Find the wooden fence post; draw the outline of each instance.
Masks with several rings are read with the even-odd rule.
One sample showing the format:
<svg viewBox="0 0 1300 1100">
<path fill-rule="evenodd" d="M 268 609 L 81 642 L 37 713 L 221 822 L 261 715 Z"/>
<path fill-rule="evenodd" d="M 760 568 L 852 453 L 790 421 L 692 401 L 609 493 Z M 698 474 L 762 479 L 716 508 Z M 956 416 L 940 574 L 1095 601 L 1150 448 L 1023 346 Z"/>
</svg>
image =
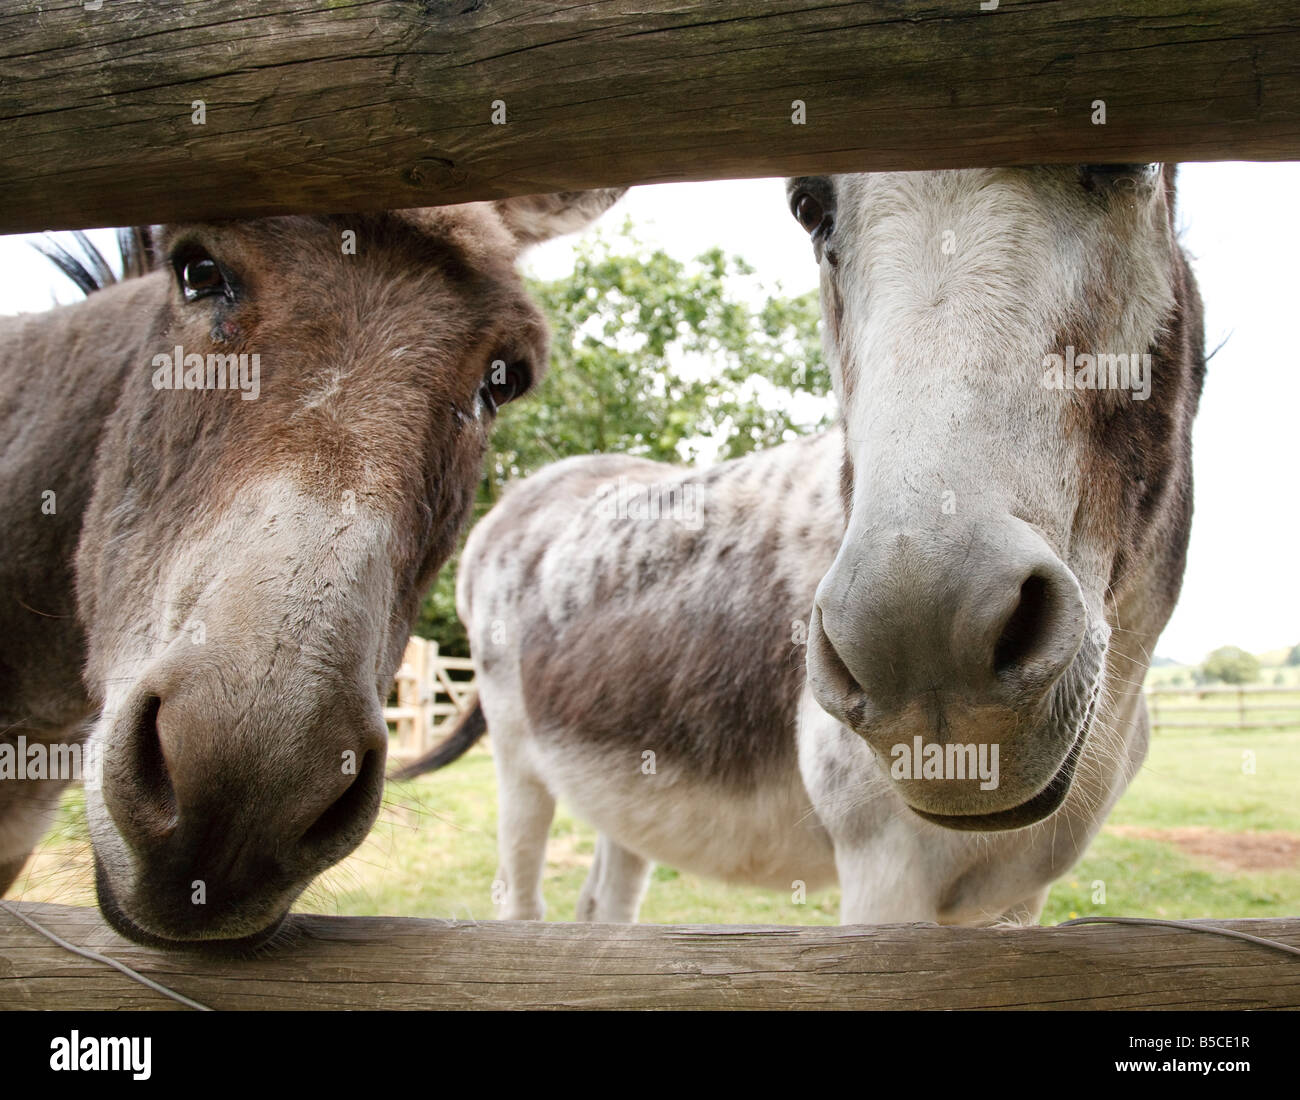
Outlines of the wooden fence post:
<svg viewBox="0 0 1300 1100">
<path fill-rule="evenodd" d="M 429 746 L 431 739 L 434 688 L 432 671 L 436 666 L 438 644 L 416 636 L 411 636 L 404 653 L 402 664 L 395 675 L 396 689 L 396 707 L 385 708 L 385 718 L 395 724 L 397 745 L 392 755 L 398 758 L 413 758 L 424 752 Z"/>
</svg>

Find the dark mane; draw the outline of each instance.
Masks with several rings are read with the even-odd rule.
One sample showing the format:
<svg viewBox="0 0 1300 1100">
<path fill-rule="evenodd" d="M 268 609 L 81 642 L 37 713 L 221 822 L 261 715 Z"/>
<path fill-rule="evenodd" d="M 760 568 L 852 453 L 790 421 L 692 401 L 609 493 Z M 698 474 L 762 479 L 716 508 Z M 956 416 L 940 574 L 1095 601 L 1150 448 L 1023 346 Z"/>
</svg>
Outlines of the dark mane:
<svg viewBox="0 0 1300 1100">
<path fill-rule="evenodd" d="M 76 250 L 67 246 L 51 233 L 46 233 L 43 239 L 33 242 L 33 247 L 52 263 L 87 296 L 119 281 L 140 276 L 152 270 L 157 260 L 155 245 L 156 238 L 155 227 L 138 226 L 116 229 L 118 251 L 123 273 L 120 280 L 104 256 L 83 231 L 75 231 L 71 234 Z"/>
</svg>

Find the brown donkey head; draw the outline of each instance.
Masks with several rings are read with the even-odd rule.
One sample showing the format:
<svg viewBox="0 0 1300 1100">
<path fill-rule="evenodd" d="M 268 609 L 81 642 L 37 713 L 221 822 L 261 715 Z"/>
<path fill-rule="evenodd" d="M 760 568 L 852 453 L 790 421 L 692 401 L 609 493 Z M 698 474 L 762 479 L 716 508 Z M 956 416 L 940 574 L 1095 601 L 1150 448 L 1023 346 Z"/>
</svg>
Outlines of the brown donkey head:
<svg viewBox="0 0 1300 1100">
<path fill-rule="evenodd" d="M 87 682 L 102 711 L 90 737 L 103 756 L 102 785 L 87 797 L 101 907 L 115 929 L 144 943 L 257 943 L 271 934 L 311 878 L 350 852 L 365 837 L 380 804 L 387 736 L 381 709 L 424 592 L 449 554 L 471 507 L 496 408 L 532 388 L 546 367 L 547 337 L 543 317 L 527 297 L 513 263 L 522 246 L 581 227 L 608 206 L 618 192 L 594 192 L 369 216 L 271 219 L 167 227 L 163 269 L 98 294 L 101 321 L 116 314 L 122 326 L 150 317 L 147 336 L 133 349 L 98 453 L 95 482 L 77 555 L 78 599 L 88 641 Z"/>
</svg>

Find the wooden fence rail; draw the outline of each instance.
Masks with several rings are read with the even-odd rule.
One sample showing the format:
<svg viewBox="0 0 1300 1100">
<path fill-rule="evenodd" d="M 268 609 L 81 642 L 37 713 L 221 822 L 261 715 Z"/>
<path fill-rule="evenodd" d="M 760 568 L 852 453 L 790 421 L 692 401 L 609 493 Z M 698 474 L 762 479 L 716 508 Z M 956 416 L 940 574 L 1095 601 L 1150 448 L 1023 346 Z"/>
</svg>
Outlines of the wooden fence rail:
<svg viewBox="0 0 1300 1100">
<path fill-rule="evenodd" d="M 556 190 L 664 181 L 828 172 L 1043 163 L 1300 158 L 1300 7 L 1252 0 L 1104 0 L 1067 4 L 1041 0 L 884 0 L 818 5 L 799 0 L 603 0 L 571 6 L 525 0 L 446 4 L 385 0 L 205 0 L 111 0 L 98 6 L 64 1 L 0 6 L 0 232 L 243 216 L 407 207 Z"/>
<path fill-rule="evenodd" d="M 299 916 L 292 918 L 295 935 L 287 946 L 252 960 L 219 960 L 142 948 L 111 933 L 92 909 L 23 903 L 17 908 L 74 944 L 93 947 L 202 1004 L 221 1009 L 536 1009 L 540 1008 L 817 1009 L 1108 1008 L 1209 1009 L 1300 1008 L 1300 959 L 1249 942 L 1182 929 L 1140 926 L 994 929 L 916 925 L 821 927 L 678 926 L 416 920 L 407 918 Z M 175 1009 L 177 1004 L 101 964 L 72 956 L 0 908 L 0 1009 Z M 1198 921 L 1300 945 L 1300 919 Z"/>
<path fill-rule="evenodd" d="M 1300 731 L 1300 687 L 1277 687 L 1245 685 L 1184 688 L 1162 688 L 1146 691 L 1153 729 L 1206 729 L 1210 728 L 1253 729 L 1292 729 Z M 1166 716 L 1172 712 L 1206 716 L 1201 720 L 1182 718 L 1170 721 Z M 1289 700 L 1254 703 L 1247 700 L 1266 699 L 1271 696 L 1289 696 Z M 1204 700 L 1221 698 L 1236 700 L 1230 704 L 1211 703 Z M 1285 716 L 1266 720 L 1253 716 L 1262 713 Z M 1231 714 L 1235 721 L 1210 716 Z M 1182 703 L 1167 700 L 1196 700 Z"/>
</svg>

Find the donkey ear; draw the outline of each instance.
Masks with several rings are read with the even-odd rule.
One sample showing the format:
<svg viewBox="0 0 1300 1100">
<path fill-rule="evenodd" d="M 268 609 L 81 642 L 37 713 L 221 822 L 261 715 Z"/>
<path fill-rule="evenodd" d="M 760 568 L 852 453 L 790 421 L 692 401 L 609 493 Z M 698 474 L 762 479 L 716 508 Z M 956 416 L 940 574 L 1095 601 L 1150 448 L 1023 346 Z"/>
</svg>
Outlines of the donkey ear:
<svg viewBox="0 0 1300 1100">
<path fill-rule="evenodd" d="M 494 201 L 493 205 L 521 249 L 559 236 L 586 228 L 619 199 L 628 188 L 616 188 L 585 191 L 567 191 L 548 194 L 513 197 Z"/>
</svg>

